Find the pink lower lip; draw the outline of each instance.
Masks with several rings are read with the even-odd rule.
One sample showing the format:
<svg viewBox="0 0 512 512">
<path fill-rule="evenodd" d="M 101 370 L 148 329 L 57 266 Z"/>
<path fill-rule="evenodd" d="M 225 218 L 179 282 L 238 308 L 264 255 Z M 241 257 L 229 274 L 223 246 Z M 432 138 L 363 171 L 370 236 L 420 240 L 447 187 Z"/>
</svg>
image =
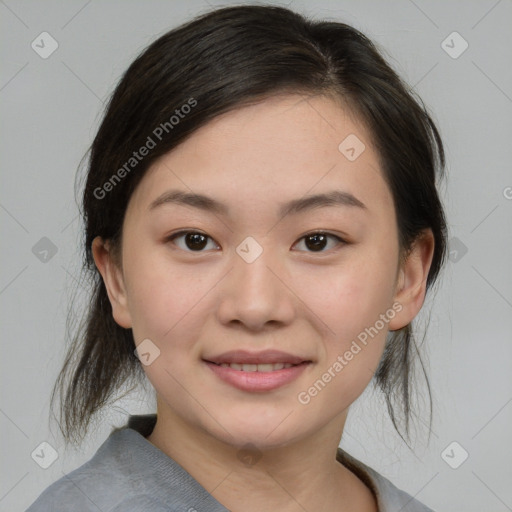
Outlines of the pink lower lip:
<svg viewBox="0 0 512 512">
<path fill-rule="evenodd" d="M 294 380 L 302 373 L 309 364 L 309 362 L 305 362 L 291 367 L 269 372 L 248 372 L 240 370 L 236 370 L 229 367 L 223 367 L 212 362 L 204 361 L 221 380 L 241 390 L 250 392 L 269 391 L 276 389 Z"/>
</svg>

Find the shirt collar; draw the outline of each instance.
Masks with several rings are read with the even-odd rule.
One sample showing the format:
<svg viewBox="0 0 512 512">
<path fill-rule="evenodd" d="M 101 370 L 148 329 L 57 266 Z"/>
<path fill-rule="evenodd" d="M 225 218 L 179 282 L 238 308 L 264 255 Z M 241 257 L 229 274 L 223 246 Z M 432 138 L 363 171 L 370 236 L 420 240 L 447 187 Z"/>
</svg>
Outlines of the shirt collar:
<svg viewBox="0 0 512 512">
<path fill-rule="evenodd" d="M 191 491 L 200 495 L 202 504 L 213 508 L 207 508 L 213 512 L 227 512 L 227 509 L 218 502 L 183 468 L 145 438 L 151 434 L 156 423 L 157 414 L 146 414 L 144 415 L 130 415 L 125 427 L 115 428 L 113 432 L 124 433 L 133 437 L 132 441 L 137 440 L 139 449 L 137 456 L 137 461 L 146 461 L 150 465 L 157 459 L 162 462 L 167 459 L 167 465 L 158 465 L 163 471 L 164 479 L 168 479 L 172 472 L 172 480 L 184 479 L 188 481 Z M 340 448 L 337 449 L 336 459 L 358 477 L 372 492 L 376 499 L 379 512 L 388 512 L 384 500 L 385 488 L 384 477 Z M 155 487 L 151 492 L 156 492 L 158 488 L 158 482 L 153 481 Z M 186 486 L 180 485 L 178 490 L 184 490 Z M 191 502 L 185 500 L 185 504 Z M 168 488 L 164 483 L 164 488 Z M 146 455 L 143 454 L 146 449 Z"/>
</svg>

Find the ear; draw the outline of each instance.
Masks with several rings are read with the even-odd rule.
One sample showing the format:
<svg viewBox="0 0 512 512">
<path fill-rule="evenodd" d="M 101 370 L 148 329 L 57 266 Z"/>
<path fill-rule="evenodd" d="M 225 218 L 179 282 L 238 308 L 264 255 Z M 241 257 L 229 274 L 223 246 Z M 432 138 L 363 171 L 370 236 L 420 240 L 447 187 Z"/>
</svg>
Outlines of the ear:
<svg viewBox="0 0 512 512">
<path fill-rule="evenodd" d="M 426 291 L 426 282 L 433 257 L 435 244 L 433 234 L 431 229 L 427 229 L 417 239 L 401 264 L 398 276 L 394 300 L 401 305 L 402 308 L 389 323 L 389 329 L 392 331 L 400 329 L 407 325 L 413 320 L 420 310 L 424 302 Z"/>
<path fill-rule="evenodd" d="M 119 266 L 114 257 L 109 244 L 99 237 L 97 237 L 93 240 L 92 247 L 92 251 L 95 263 L 103 279 L 112 308 L 113 313 L 113 317 L 117 324 L 124 328 L 131 328 L 132 325 L 131 318 L 127 304 L 127 296 L 122 271 Z"/>
</svg>

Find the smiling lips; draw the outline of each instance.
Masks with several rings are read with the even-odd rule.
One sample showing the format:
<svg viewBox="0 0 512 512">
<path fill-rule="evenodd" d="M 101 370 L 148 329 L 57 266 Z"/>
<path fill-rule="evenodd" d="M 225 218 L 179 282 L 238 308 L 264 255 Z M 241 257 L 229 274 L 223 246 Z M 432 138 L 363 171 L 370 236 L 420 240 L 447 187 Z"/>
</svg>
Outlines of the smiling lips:
<svg viewBox="0 0 512 512">
<path fill-rule="evenodd" d="M 217 356 L 204 359 L 205 362 L 218 377 L 225 382 L 241 390 L 252 392 L 273 390 L 290 382 L 299 376 L 312 361 L 276 350 L 269 350 L 257 353 L 252 353 L 245 351 L 230 351 Z"/>
<path fill-rule="evenodd" d="M 226 365 L 233 367 L 238 370 L 249 371 L 272 371 L 272 369 L 257 369 L 251 367 L 268 366 L 277 366 L 274 370 L 279 370 L 283 368 L 289 367 L 310 361 L 304 358 L 276 350 L 268 350 L 256 353 L 253 353 L 241 350 L 230 351 L 217 356 L 206 359 L 206 361 L 214 363 L 221 366 Z"/>
<path fill-rule="evenodd" d="M 236 370 L 248 372 L 269 372 L 283 369 L 284 368 L 289 368 L 295 366 L 290 363 L 279 363 L 249 364 L 227 363 L 221 363 L 220 366 L 223 367 L 228 367 Z"/>
</svg>

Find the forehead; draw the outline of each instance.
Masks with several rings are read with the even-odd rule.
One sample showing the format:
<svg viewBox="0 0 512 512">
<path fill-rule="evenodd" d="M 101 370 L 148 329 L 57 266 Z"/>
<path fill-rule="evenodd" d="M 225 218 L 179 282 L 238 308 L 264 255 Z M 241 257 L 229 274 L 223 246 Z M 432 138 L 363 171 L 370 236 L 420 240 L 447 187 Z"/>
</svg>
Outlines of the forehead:
<svg viewBox="0 0 512 512">
<path fill-rule="evenodd" d="M 147 172 L 131 200 L 141 208 L 148 209 L 151 202 L 168 188 L 209 195 L 226 204 L 233 204 L 242 209 L 268 209 L 283 201 L 296 199 L 305 195 L 337 190 L 350 193 L 375 210 L 392 207 L 392 198 L 380 169 L 379 158 L 374 148 L 369 134 L 362 123 L 333 99 L 323 96 L 306 96 L 293 94 L 272 97 L 256 104 L 242 107 L 219 116 L 194 132 L 187 140 L 155 162 Z"/>
</svg>

